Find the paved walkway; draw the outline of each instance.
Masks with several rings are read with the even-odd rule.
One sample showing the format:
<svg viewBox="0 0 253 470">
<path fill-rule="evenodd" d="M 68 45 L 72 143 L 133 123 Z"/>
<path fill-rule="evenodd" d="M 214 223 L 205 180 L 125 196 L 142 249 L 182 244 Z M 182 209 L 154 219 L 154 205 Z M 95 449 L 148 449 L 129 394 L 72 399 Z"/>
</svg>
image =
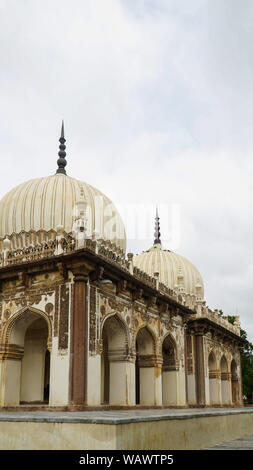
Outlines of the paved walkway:
<svg viewBox="0 0 253 470">
<path fill-rule="evenodd" d="M 222 443 L 215 446 L 211 448 L 205 449 L 208 450 L 253 450 L 253 435 L 245 437 L 244 437 L 234 440 Z"/>
</svg>

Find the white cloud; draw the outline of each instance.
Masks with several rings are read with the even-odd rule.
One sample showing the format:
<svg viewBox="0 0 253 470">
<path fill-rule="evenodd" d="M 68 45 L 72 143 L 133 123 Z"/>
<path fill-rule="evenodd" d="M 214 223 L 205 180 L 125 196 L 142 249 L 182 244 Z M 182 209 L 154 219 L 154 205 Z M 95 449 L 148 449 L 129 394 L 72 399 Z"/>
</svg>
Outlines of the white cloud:
<svg viewBox="0 0 253 470">
<path fill-rule="evenodd" d="M 181 208 L 181 245 L 178 250 L 198 267 L 205 280 L 207 302 L 212 307 L 217 306 L 232 314 L 238 308 L 244 326 L 253 341 L 252 246 L 253 224 L 251 214 L 253 195 L 251 177 L 253 173 L 252 144 L 253 96 L 251 90 L 253 57 L 251 47 L 253 6 L 251 1 L 217 0 L 120 0 L 55 1 L 25 0 L 2 0 L 0 7 L 0 102 L 0 150 L 1 174 L 0 197 L 23 180 L 55 172 L 61 118 L 65 119 L 67 143 L 68 173 L 98 187 L 117 203 L 139 204 L 160 203 L 179 204 Z M 152 243 L 152 239 L 141 242 L 129 240 L 129 249 L 142 250 Z"/>
</svg>

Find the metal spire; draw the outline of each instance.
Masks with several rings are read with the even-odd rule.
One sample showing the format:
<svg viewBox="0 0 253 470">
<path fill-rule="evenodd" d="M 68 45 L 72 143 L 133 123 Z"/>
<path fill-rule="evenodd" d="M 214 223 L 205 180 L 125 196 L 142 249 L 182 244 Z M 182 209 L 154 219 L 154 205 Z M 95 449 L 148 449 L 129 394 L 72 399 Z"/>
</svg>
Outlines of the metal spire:
<svg viewBox="0 0 253 470">
<path fill-rule="evenodd" d="M 160 228 L 160 223 L 159 221 L 160 219 L 158 215 L 158 209 L 156 206 L 156 213 L 155 224 L 155 228 L 154 237 L 155 235 L 154 245 L 157 244 L 161 244 L 161 242 L 160 235 L 161 237 Z"/>
<path fill-rule="evenodd" d="M 58 155 L 59 157 L 57 161 L 58 167 L 56 173 L 66 174 L 65 166 L 67 165 L 67 162 L 65 158 L 66 157 L 66 153 L 65 151 L 66 147 L 65 144 L 66 140 L 64 134 L 64 121 L 62 121 L 61 134 L 59 141 L 60 142 Z"/>
</svg>

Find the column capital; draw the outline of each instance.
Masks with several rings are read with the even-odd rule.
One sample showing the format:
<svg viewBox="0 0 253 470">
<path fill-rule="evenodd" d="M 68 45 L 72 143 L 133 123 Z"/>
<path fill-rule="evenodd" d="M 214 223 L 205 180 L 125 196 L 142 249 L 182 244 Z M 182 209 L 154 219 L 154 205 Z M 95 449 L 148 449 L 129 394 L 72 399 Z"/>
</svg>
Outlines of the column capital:
<svg viewBox="0 0 253 470">
<path fill-rule="evenodd" d="M 68 266 L 68 268 L 73 274 L 74 278 L 74 282 L 88 282 L 89 277 L 90 273 L 94 272 L 94 266 L 87 262 L 81 261 L 72 265 Z"/>
<path fill-rule="evenodd" d="M 204 336 L 206 332 L 206 328 L 204 326 L 194 325 L 193 335 L 194 334 L 196 336 Z"/>
<path fill-rule="evenodd" d="M 74 280 L 75 284 L 77 282 L 83 282 L 87 283 L 88 281 L 88 275 L 87 275 L 83 273 L 75 272 L 77 273 L 73 273 L 74 275 Z"/>
<path fill-rule="evenodd" d="M 71 269 L 72 272 L 74 277 L 74 282 L 88 282 L 89 276 L 89 271 L 83 266 L 79 266 Z"/>
</svg>

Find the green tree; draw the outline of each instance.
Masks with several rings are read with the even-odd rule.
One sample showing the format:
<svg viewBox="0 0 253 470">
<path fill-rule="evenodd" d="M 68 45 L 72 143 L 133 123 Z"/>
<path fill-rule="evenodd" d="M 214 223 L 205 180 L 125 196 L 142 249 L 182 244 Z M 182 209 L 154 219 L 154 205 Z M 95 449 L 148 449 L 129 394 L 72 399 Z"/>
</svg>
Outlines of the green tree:
<svg viewBox="0 0 253 470">
<path fill-rule="evenodd" d="M 248 341 L 246 331 L 240 328 L 240 335 L 243 341 L 241 349 L 241 359 L 242 381 L 242 387 L 243 395 L 246 396 L 248 401 L 253 401 L 253 344 Z M 233 325 L 236 317 L 228 315 L 228 321 Z M 219 310 L 219 316 L 223 316 L 222 310 Z"/>
<path fill-rule="evenodd" d="M 242 377 L 243 395 L 247 396 L 248 401 L 253 401 L 253 344 L 248 341 L 247 337 L 247 333 L 241 329 L 241 337 L 244 341 L 243 346 L 241 352 L 241 359 Z"/>
</svg>

